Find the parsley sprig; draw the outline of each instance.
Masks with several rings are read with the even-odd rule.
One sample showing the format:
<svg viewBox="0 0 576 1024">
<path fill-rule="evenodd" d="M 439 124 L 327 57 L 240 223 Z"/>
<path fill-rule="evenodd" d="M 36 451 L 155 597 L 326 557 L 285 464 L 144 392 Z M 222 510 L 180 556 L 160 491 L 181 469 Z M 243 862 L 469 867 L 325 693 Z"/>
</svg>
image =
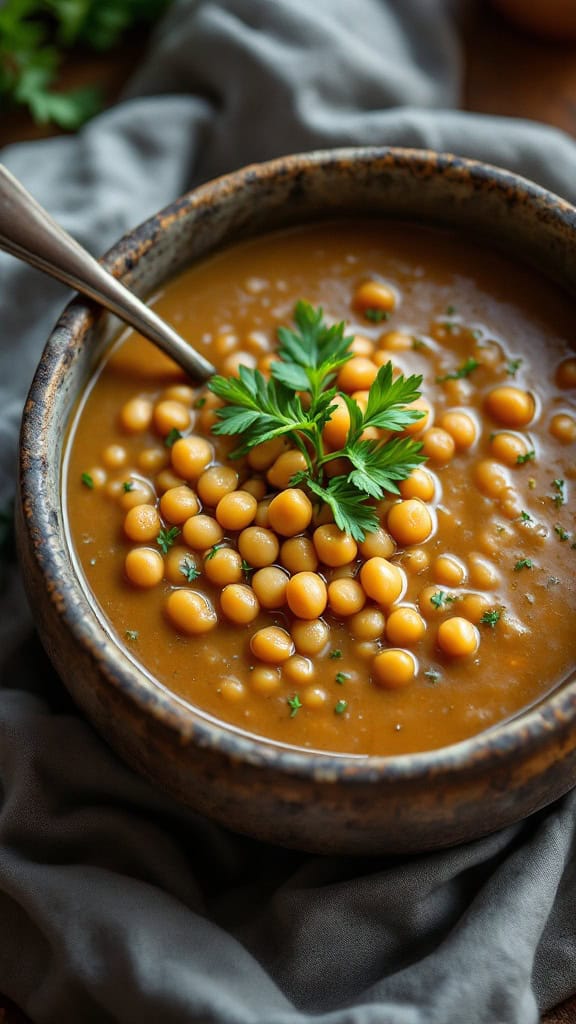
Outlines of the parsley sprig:
<svg viewBox="0 0 576 1024">
<path fill-rule="evenodd" d="M 395 434 L 422 417 L 423 412 L 405 407 L 418 398 L 422 377 L 418 375 L 393 377 L 391 362 L 382 365 L 371 387 L 365 411 L 350 396 L 338 391 L 335 382 L 339 370 L 353 355 L 349 348 L 354 338 L 345 336 L 345 323 L 327 325 L 322 310 L 300 300 L 294 311 L 295 329 L 280 327 L 279 332 L 278 360 L 271 364 L 271 379 L 266 380 L 259 371 L 240 366 L 238 378 L 213 377 L 208 386 L 226 405 L 217 411 L 218 422 L 212 427 L 215 434 L 240 435 L 240 443 L 232 455 L 240 458 L 254 447 L 274 438 L 285 436 L 304 456 L 306 469 L 293 478 L 292 483 L 306 488 L 321 503 L 330 506 L 337 526 L 360 541 L 378 526 L 378 519 L 371 499 L 378 500 L 386 493 L 398 494 L 397 484 L 426 459 L 420 453 L 422 445 L 408 437 L 373 440 L 362 439 L 365 429 L 372 427 Z M 329 453 L 324 446 L 322 431 L 337 408 L 336 396 L 343 400 L 348 408 L 350 424 L 344 448 Z M 332 460 L 347 458 L 351 465 L 347 473 L 326 479 L 326 467 Z"/>
</svg>

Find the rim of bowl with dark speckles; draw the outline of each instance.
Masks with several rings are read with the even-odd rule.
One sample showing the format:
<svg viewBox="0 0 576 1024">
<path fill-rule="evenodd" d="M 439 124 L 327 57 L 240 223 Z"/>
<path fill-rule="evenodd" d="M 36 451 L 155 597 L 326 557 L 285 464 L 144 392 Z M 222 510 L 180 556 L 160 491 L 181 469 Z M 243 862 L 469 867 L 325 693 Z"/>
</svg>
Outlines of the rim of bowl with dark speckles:
<svg viewBox="0 0 576 1024">
<path fill-rule="evenodd" d="M 572 681 L 517 718 L 457 744 L 428 752 L 385 757 L 365 757 L 312 753 L 249 737 L 206 718 L 152 682 L 98 619 L 75 573 L 64 535 L 60 475 L 65 432 L 74 403 L 104 347 L 115 334 L 109 316 L 82 298 L 70 302 L 49 338 L 26 403 L 21 434 L 19 544 L 28 591 L 43 642 L 75 699 L 117 750 L 150 777 L 158 776 L 147 760 L 146 743 L 154 747 L 153 735 L 179 758 L 188 749 L 215 752 L 223 764 L 264 769 L 295 784 L 303 778 L 321 788 L 342 784 L 347 787 L 422 787 L 439 792 L 456 780 L 491 778 L 491 801 L 506 803 L 491 821 L 488 801 L 485 819 L 475 829 L 459 826 L 410 844 L 378 841 L 378 850 L 440 845 L 485 832 L 519 818 L 556 798 L 576 783 L 576 681 Z M 203 185 L 180 198 L 120 240 L 103 258 L 104 266 L 144 296 L 188 264 L 241 238 L 320 216 L 332 217 L 370 213 L 470 230 L 538 267 L 576 296 L 576 209 L 547 191 L 511 173 L 448 154 L 389 148 L 369 148 L 313 152 L 253 165 Z M 139 733 L 140 752 L 124 751 L 114 713 L 130 717 L 129 729 Z M 299 842 L 247 824 L 246 831 L 312 849 L 322 848 L 316 840 Z M 370 842 L 341 841 L 325 848 L 370 852 Z M 170 781 L 157 780 L 175 791 Z"/>
</svg>

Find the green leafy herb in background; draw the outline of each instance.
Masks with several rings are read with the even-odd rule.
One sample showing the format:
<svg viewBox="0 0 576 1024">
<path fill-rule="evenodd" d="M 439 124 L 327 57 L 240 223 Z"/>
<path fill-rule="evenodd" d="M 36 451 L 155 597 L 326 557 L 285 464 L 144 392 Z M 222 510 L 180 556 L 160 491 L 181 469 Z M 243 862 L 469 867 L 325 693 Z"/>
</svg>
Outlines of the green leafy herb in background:
<svg viewBox="0 0 576 1024">
<path fill-rule="evenodd" d="M 79 49 L 103 52 L 117 45 L 127 30 L 154 22 L 168 7 L 172 0 L 8 0 L 0 6 L 0 104 L 4 110 L 13 107 L 24 107 L 38 124 L 52 123 L 66 130 L 75 130 L 102 108 L 103 99 L 101 91 L 90 86 L 62 91 L 57 88 L 59 72 L 68 54 Z"/>
</svg>

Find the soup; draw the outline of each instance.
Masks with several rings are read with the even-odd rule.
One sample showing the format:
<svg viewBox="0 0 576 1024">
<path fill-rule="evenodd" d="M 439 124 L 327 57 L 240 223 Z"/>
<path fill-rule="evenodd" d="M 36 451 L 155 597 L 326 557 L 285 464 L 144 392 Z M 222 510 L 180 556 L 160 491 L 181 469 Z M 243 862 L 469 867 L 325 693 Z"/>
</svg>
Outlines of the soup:
<svg viewBox="0 0 576 1024">
<path fill-rule="evenodd" d="M 200 711 L 243 731 L 294 747 L 359 755 L 396 754 L 435 748 L 469 737 L 519 713 L 568 679 L 575 662 L 574 624 L 576 539 L 573 510 L 576 361 L 573 350 L 573 306 L 563 294 L 533 273 L 457 235 L 411 225 L 360 221 L 303 227 L 244 242 L 192 268 L 166 286 L 153 305 L 216 364 L 223 381 L 199 388 L 138 335 L 120 340 L 91 383 L 72 425 L 66 460 L 66 499 L 71 538 L 87 584 L 117 637 L 156 681 Z M 221 433 L 227 417 L 238 416 L 229 383 L 243 373 L 245 382 L 261 381 L 256 415 L 228 421 L 244 425 L 236 437 Z M 297 358 L 315 339 L 324 356 L 341 355 L 340 363 L 306 390 Z M 266 414 L 265 382 L 272 377 L 285 398 L 301 404 Z M 337 388 L 325 419 L 309 420 L 329 387 Z M 266 438 L 283 416 L 301 427 Z M 248 439 L 249 446 L 239 459 L 234 452 Z M 362 486 L 349 490 L 353 471 Z"/>
</svg>

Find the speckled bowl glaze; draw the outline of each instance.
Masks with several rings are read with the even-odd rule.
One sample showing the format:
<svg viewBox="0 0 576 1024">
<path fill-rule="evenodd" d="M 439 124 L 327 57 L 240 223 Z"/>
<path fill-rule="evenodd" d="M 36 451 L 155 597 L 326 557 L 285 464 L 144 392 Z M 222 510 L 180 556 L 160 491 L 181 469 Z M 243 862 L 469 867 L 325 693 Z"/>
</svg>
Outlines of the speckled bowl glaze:
<svg viewBox="0 0 576 1024">
<path fill-rule="evenodd" d="M 28 593 L 45 648 L 78 705 L 122 758 L 169 793 L 226 826 L 261 839 L 311 851 L 357 853 L 413 852 L 470 840 L 525 817 L 562 795 L 576 783 L 576 682 L 566 686 L 526 714 L 467 741 L 432 752 L 388 758 L 358 758 L 307 753 L 248 738 L 209 721 L 149 680 L 115 639 L 113 631 L 96 613 L 74 567 L 63 524 L 61 473 L 64 440 L 71 412 L 97 361 L 117 327 L 110 317 L 81 299 L 69 304 L 47 343 L 26 404 L 21 438 L 21 497 L 18 528 L 19 546 Z M 576 209 L 538 187 L 507 172 L 447 155 L 396 149 L 354 149 L 298 155 L 247 168 L 207 184 L 186 195 L 126 236 L 104 258 L 104 265 L 140 295 L 150 294 L 159 284 L 208 253 L 244 237 L 315 218 L 367 214 L 443 224 L 478 233 L 510 253 L 523 257 L 576 295 Z"/>
</svg>

